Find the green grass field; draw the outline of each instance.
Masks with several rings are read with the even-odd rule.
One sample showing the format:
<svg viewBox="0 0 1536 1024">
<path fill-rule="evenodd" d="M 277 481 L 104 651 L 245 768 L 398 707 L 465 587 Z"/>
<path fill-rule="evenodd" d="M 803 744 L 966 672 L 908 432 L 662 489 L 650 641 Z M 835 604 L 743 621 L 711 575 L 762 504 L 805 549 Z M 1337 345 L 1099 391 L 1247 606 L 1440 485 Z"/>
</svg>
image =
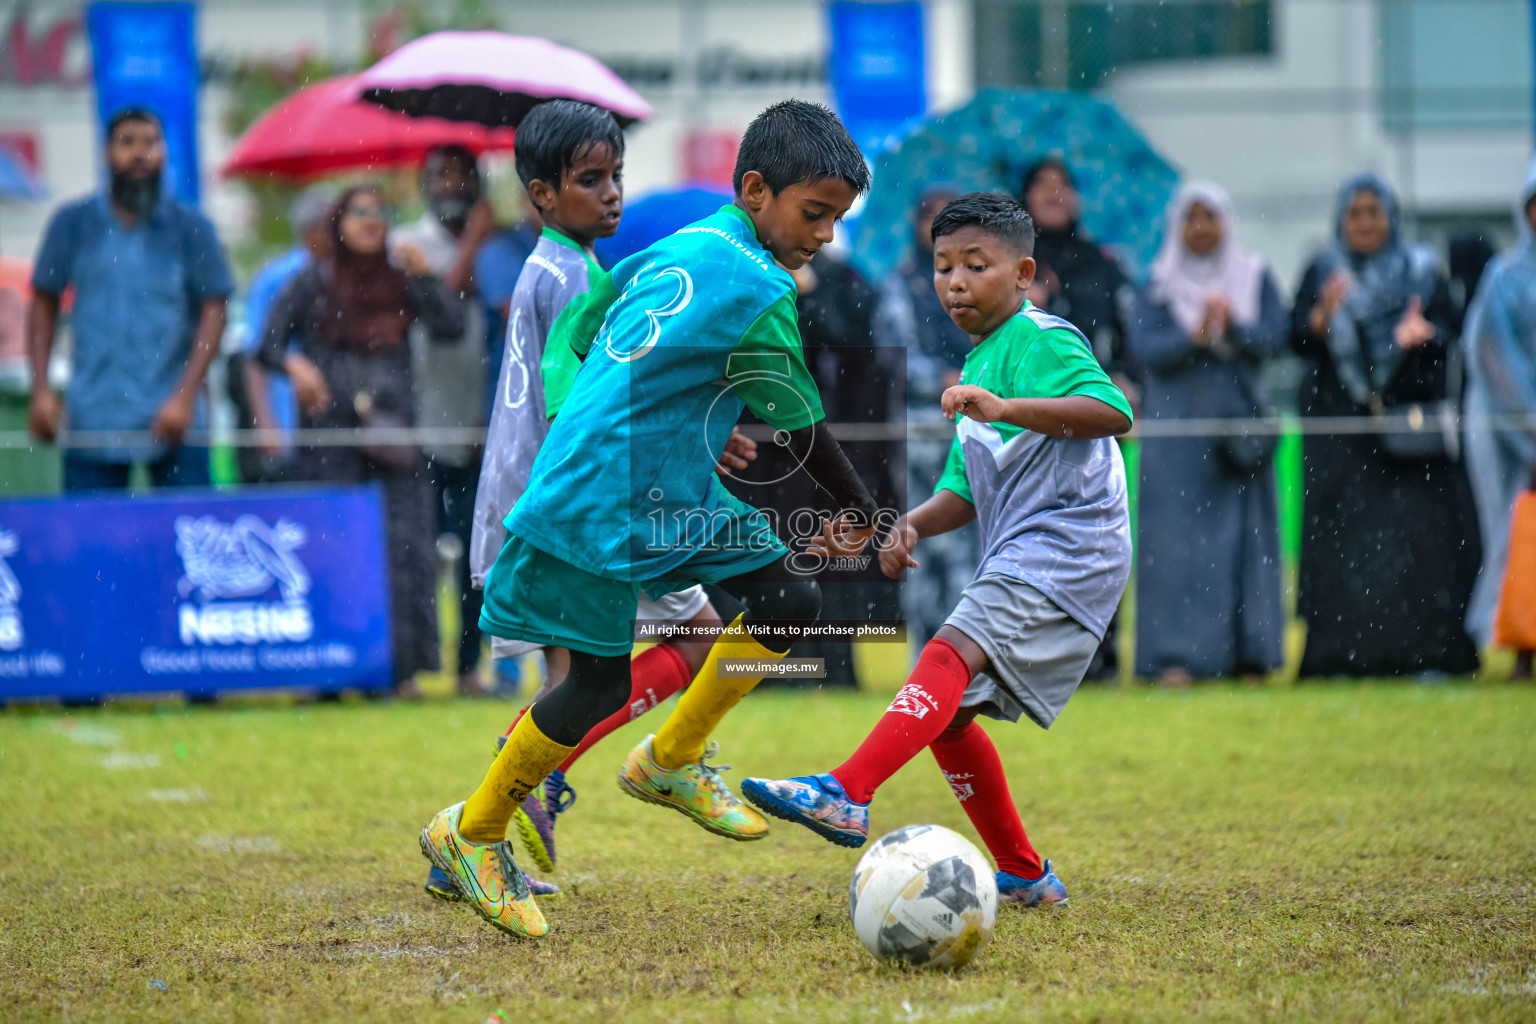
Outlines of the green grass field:
<svg viewBox="0 0 1536 1024">
<path fill-rule="evenodd" d="M 544 904 L 554 931 L 542 943 L 508 940 L 467 911 L 428 900 L 415 834 L 430 815 L 477 783 L 509 705 L 462 702 L 147 709 L 0 714 L 0 1020 L 349 1020 L 482 1022 L 499 1007 L 510 1021 L 972 1021 L 1267 1020 L 1536 1020 L 1536 690 L 1514 686 L 1381 684 L 1340 686 L 1203 687 L 1184 693 L 1085 687 L 1051 733 L 993 724 L 1030 832 L 1073 892 L 1069 910 L 1002 913 L 995 938 L 967 970 L 948 976 L 878 963 L 859 946 L 846 919 L 846 883 L 858 857 L 777 822 L 768 841 L 743 846 L 711 837 L 677 815 L 627 799 L 612 780 L 617 761 L 644 730 L 638 723 L 599 746 L 572 774 L 581 802 L 561 824 L 563 897 Z M 718 735 L 739 776 L 824 769 L 841 758 L 884 705 L 882 696 L 776 693 L 750 697 Z M 895 778 L 875 802 L 875 830 L 932 820 L 974 835 L 926 755 Z"/>
</svg>

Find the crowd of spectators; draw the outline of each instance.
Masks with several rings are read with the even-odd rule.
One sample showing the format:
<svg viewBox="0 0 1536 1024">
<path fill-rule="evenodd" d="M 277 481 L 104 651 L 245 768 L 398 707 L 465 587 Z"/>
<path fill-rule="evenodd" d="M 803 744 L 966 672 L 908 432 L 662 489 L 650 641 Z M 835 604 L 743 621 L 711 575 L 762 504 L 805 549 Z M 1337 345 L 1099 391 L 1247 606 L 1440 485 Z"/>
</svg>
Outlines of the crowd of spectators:
<svg viewBox="0 0 1536 1024">
<path fill-rule="evenodd" d="M 1536 430 L 1469 422 L 1466 433 L 1395 430 L 1398 419 L 1442 421 L 1448 413 L 1527 416 L 1536 409 L 1536 177 L 1527 183 L 1516 213 L 1522 241 L 1477 282 L 1489 250 L 1453 252 L 1462 265 L 1451 279 L 1434 251 L 1406 238 L 1392 187 L 1369 174 L 1341 186 L 1329 244 L 1310 261 L 1290 302 L 1262 256 L 1242 246 L 1229 196 L 1215 183 L 1189 182 L 1170 201 L 1161 249 L 1141 283 L 1079 225 L 1080 200 L 1070 167 L 1053 157 L 1033 166 L 1018 187 L 1037 228 L 1034 304 L 1076 326 L 1135 406 L 1139 424 L 1272 417 L 1266 365 L 1289 358 L 1303 367 L 1295 408 L 1303 419 L 1382 418 L 1381 429 L 1307 431 L 1302 449 L 1303 513 L 1296 614 L 1306 627 L 1302 676 L 1468 674 L 1490 639 L 1513 503 L 1536 469 Z M 472 153 L 451 146 L 432 152 L 421 171 L 423 215 L 392 230 L 379 192 L 368 186 L 300 191 L 290 206 L 293 247 L 260 269 L 245 292 L 243 350 L 230 359 L 228 382 L 243 426 L 265 429 L 266 441 L 239 456 L 245 481 L 378 482 L 384 494 L 398 692 L 411 693 L 418 672 L 439 668 L 438 579 L 441 557 L 459 566 L 457 668 L 461 693 L 483 692 L 478 596 L 469 580 L 466 550 L 482 453 L 462 437 L 485 425 L 503 346 L 508 299 L 539 230 L 536 222 L 498 227 Z M 99 194 L 65 205 L 51 219 L 34 266 L 27 328 L 34 378 L 28 426 L 50 441 L 66 416 L 71 432 L 102 437 L 65 451 L 63 485 L 70 492 L 126 487 L 132 462 L 144 462 L 155 486 L 207 484 L 208 450 L 182 441 L 208 419 L 204 377 L 219 351 L 233 280 L 210 221 L 162 188 L 165 142 L 152 111 L 124 110 L 107 126 L 107 180 Z M 1178 436 L 1150 429 L 1140 444 L 1133 672 L 1172 686 L 1210 677 L 1262 677 L 1285 662 L 1286 616 L 1274 434 L 1226 430 Z M 932 285 L 930 222 L 960 187 L 934 182 L 913 209 L 911 251 L 885 280 L 871 282 L 830 252 L 796 274 L 805 354 L 836 423 L 907 424 L 907 443 L 849 442 L 883 501 L 915 505 L 933 493 L 953 431 L 938 411 L 938 395 L 956 382 L 971 341 L 949 321 Z M 906 618 L 915 637 L 930 636 L 971 576 L 979 556 L 974 526 L 929 542 L 900 596 L 873 572 L 828 589 L 833 618 Z M 289 430 L 380 426 L 457 428 L 452 443 L 333 445 L 295 443 Z M 66 289 L 72 289 L 73 373 L 62 405 L 45 374 Z M 1112 626 L 1091 676 L 1117 676 L 1120 635 Z M 830 681 L 853 679 L 851 652 L 828 648 Z"/>
</svg>

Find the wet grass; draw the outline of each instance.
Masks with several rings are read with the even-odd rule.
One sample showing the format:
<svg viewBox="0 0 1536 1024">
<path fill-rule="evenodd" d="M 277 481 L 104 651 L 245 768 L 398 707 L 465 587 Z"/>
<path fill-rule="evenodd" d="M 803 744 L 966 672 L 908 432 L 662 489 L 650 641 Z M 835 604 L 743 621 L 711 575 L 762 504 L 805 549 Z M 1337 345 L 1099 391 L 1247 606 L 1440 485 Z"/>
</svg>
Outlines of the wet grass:
<svg viewBox="0 0 1536 1024">
<path fill-rule="evenodd" d="M 1073 892 L 1069 910 L 1003 914 L 995 939 L 968 969 L 952 976 L 893 968 L 865 954 L 846 921 L 846 880 L 858 856 L 781 825 L 761 844 L 731 844 L 620 793 L 611 773 L 641 724 L 602 744 L 571 773 L 581 801 L 561 825 L 563 898 L 545 903 L 554 932 L 540 943 L 510 941 L 464 910 L 428 900 L 414 835 L 429 816 L 477 783 L 509 705 L 465 702 L 153 709 L 0 714 L 0 1020 L 387 1020 L 483 1022 L 499 1006 L 509 1021 L 719 1021 L 1536 1020 L 1536 689 L 1511 686 L 1366 685 L 1084 689 L 1053 731 L 993 725 L 1029 829 Z M 753 696 L 720 730 L 724 756 L 755 775 L 822 770 L 846 753 L 884 704 L 876 695 L 764 693 Z M 874 804 L 875 830 L 931 820 L 974 834 L 926 756 L 899 773 Z"/>
</svg>

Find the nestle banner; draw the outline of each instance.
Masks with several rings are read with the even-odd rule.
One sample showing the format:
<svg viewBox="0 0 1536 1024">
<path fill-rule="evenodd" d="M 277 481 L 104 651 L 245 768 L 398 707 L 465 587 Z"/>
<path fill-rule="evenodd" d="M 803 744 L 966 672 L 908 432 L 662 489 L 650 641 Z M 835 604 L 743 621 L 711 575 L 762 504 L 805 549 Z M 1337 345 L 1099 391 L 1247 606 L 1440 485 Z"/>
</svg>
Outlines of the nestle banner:
<svg viewBox="0 0 1536 1024">
<path fill-rule="evenodd" d="M 27 698 L 91 699 L 110 694 L 180 691 L 195 694 L 251 688 L 310 687 L 325 690 L 386 687 L 393 677 L 380 495 L 372 486 L 340 489 L 278 489 L 244 493 L 161 492 L 155 496 L 0 502 L 0 701 Z"/>
<path fill-rule="evenodd" d="M 199 69 L 196 47 L 196 4 L 189 2 L 116 2 L 106 0 L 89 5 L 87 16 L 99 120 L 103 127 L 114 113 L 126 106 L 146 106 L 161 118 L 166 145 L 168 174 L 178 199 L 195 204 L 199 198 L 197 133 Z"/>
</svg>

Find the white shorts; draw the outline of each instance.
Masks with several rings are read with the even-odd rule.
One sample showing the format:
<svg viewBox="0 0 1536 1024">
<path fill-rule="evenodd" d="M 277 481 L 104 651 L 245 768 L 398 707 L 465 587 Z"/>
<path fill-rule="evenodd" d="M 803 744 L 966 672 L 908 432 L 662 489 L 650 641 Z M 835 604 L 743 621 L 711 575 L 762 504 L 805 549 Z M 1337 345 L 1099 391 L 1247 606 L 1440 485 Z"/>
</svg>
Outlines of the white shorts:
<svg viewBox="0 0 1536 1024">
<path fill-rule="evenodd" d="M 638 622 L 670 622 L 685 623 L 699 614 L 708 603 L 708 597 L 702 585 L 695 585 L 687 589 L 666 594 L 656 600 L 649 599 L 642 590 L 635 617 Z M 491 636 L 491 651 L 493 659 L 516 657 L 542 649 L 542 645 L 527 641 L 507 639 Z"/>
</svg>

